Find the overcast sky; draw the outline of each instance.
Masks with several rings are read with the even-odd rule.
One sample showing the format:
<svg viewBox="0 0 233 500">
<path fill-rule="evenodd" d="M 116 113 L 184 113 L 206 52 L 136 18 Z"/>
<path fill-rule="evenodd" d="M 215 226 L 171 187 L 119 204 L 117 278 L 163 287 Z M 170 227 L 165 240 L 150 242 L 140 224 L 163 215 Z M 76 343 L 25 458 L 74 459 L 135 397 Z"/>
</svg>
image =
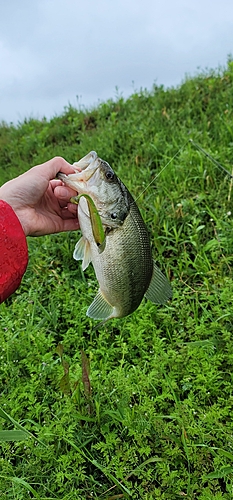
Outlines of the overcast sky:
<svg viewBox="0 0 233 500">
<path fill-rule="evenodd" d="M 198 69 L 213 68 L 225 65 L 229 54 L 233 54 L 233 0 L 55 0 L 0 0 L 0 120 L 17 123 L 26 117 L 47 118 L 60 114 L 68 104 L 89 108 L 108 98 L 116 98 L 117 92 L 125 98 L 141 88 L 151 89 L 154 83 L 175 86 L 181 83 L 186 74 L 195 75 Z"/>
</svg>

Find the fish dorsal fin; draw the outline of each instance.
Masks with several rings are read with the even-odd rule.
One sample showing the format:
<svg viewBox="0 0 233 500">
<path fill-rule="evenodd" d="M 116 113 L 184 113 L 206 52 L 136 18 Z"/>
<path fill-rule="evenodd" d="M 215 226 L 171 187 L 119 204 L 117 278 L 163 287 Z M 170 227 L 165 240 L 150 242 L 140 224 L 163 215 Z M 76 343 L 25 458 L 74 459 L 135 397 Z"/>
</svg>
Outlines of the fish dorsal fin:
<svg viewBox="0 0 233 500">
<path fill-rule="evenodd" d="M 73 254 L 73 258 L 76 260 L 82 260 L 82 269 L 85 270 L 88 266 L 91 261 L 91 258 L 90 245 L 87 239 L 83 237 L 81 237 L 79 241 L 76 244 Z"/>
<path fill-rule="evenodd" d="M 106 320 L 110 318 L 114 310 L 114 307 L 106 301 L 100 290 L 99 290 L 93 301 L 89 307 L 86 314 L 90 317 L 94 319 Z"/>
<path fill-rule="evenodd" d="M 146 290 L 145 297 L 154 303 L 159 304 L 163 304 L 169 299 L 172 297 L 172 290 L 169 282 L 158 267 L 154 261 L 153 271 L 151 281 L 147 291 Z"/>
</svg>

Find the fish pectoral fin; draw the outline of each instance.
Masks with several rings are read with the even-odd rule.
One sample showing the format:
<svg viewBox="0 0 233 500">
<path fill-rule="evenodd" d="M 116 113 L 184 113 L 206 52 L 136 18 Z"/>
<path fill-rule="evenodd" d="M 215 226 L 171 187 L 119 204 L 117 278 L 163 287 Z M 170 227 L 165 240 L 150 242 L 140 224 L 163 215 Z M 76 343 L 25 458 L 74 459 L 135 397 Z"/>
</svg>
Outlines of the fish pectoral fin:
<svg viewBox="0 0 233 500">
<path fill-rule="evenodd" d="M 172 297 L 172 289 L 168 280 L 167 279 L 158 267 L 154 261 L 154 264 L 152 276 L 150 284 L 145 294 L 145 297 L 154 303 L 159 304 L 163 304 Z"/>
<path fill-rule="evenodd" d="M 108 302 L 107 301 L 102 294 L 103 293 L 99 290 L 94 300 L 89 307 L 86 314 L 90 317 L 94 319 L 106 320 L 110 318 L 111 317 L 114 310 L 114 307 Z"/>
<path fill-rule="evenodd" d="M 91 261 L 91 258 L 90 245 L 87 239 L 83 237 L 81 237 L 79 241 L 76 244 L 73 254 L 73 258 L 76 260 L 82 260 L 82 269 L 85 270 L 88 266 Z"/>
</svg>

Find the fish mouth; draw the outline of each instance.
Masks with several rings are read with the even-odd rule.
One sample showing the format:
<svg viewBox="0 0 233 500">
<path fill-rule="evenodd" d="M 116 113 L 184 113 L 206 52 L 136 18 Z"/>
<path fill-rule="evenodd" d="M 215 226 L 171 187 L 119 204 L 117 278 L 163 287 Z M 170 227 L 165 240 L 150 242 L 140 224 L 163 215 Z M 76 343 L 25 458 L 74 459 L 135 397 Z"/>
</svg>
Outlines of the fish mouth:
<svg viewBox="0 0 233 500">
<path fill-rule="evenodd" d="M 91 166 L 92 163 L 96 163 L 98 160 L 98 156 L 96 152 L 94 151 L 89 152 L 86 156 L 82 158 L 77 162 L 76 161 L 73 165 L 74 169 L 79 171 L 80 172 L 87 169 L 87 168 Z"/>
<path fill-rule="evenodd" d="M 95 151 L 91 151 L 91 152 L 77 162 L 72 165 L 76 173 L 67 175 L 59 172 L 57 176 L 59 178 L 64 182 L 68 184 L 72 187 L 72 183 L 74 188 L 80 183 L 85 183 L 89 181 L 99 167 L 101 161 L 98 157 L 97 153 Z"/>
<path fill-rule="evenodd" d="M 94 151 L 92 151 L 78 161 L 73 164 L 73 167 L 77 173 L 83 173 L 83 180 L 81 175 L 79 176 L 79 180 L 87 181 L 91 178 L 98 168 L 100 164 L 100 158 L 99 160 L 97 153 Z"/>
</svg>

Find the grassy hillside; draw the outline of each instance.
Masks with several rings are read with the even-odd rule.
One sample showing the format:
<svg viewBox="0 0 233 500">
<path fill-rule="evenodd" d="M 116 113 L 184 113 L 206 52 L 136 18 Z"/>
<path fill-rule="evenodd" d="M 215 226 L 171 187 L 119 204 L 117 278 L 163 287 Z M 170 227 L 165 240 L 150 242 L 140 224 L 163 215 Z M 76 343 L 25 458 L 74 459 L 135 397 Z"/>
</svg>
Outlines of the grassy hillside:
<svg viewBox="0 0 233 500">
<path fill-rule="evenodd" d="M 95 296 L 98 286 L 91 265 L 84 274 L 72 257 L 73 248 L 80 235 L 76 232 L 28 239 L 30 261 L 20 289 L 0 307 L 1 384 L 0 421 L 3 430 L 16 430 L 15 440 L 2 442 L 0 481 L 0 500 L 57 499 L 70 500 L 126 498 L 152 500 L 175 500 L 182 498 L 204 500 L 233 499 L 233 396 L 232 392 L 233 364 L 233 287 L 231 266 L 233 260 L 232 203 L 233 196 L 231 179 L 195 149 L 189 139 L 193 139 L 231 171 L 233 162 L 233 64 L 230 60 L 224 70 L 206 72 L 184 81 L 179 88 L 166 90 L 155 86 L 150 93 L 143 89 L 126 100 L 109 101 L 86 113 L 69 107 L 62 114 L 49 121 L 26 120 L 17 126 L 1 124 L 0 129 L 0 179 L 1 183 L 56 155 L 61 155 L 72 163 L 92 150 L 109 162 L 134 196 L 139 197 L 138 203 L 150 233 L 154 258 L 173 283 L 173 300 L 160 308 L 144 299 L 136 312 L 127 318 L 112 321 L 95 330 L 95 323 L 85 316 L 87 308 Z M 144 193 L 145 187 L 158 175 L 156 179 Z"/>
</svg>

